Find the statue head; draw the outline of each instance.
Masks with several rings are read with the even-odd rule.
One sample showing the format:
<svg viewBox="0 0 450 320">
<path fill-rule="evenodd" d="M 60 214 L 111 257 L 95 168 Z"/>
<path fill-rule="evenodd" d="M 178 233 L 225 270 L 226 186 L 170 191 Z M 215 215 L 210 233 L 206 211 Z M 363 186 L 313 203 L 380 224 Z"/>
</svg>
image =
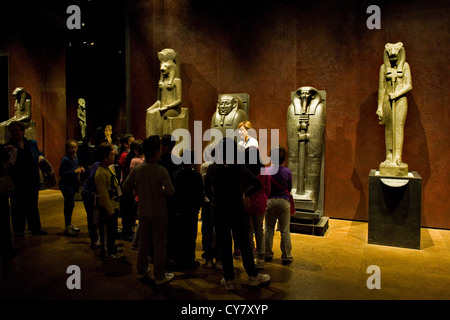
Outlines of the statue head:
<svg viewBox="0 0 450 320">
<path fill-rule="evenodd" d="M 309 106 L 313 100 L 321 99 L 320 94 L 315 88 L 307 86 L 303 87 L 301 87 L 297 89 L 294 99 L 298 99 L 300 102 L 301 111 L 299 112 L 306 113 L 307 111 L 308 104 Z M 296 105 L 295 102 L 294 100 L 294 105 Z"/>
<path fill-rule="evenodd" d="M 391 68 L 397 66 L 397 75 L 401 77 L 403 74 L 403 66 L 405 62 L 405 50 L 402 41 L 394 44 L 388 42 L 385 46 L 385 49 L 383 55 L 384 64 L 386 68 L 386 73 L 388 76 L 391 72 Z"/>
<path fill-rule="evenodd" d="M 217 104 L 217 112 L 221 115 L 228 115 L 233 109 L 238 108 L 236 109 L 242 108 L 242 102 L 240 98 L 236 96 L 230 95 L 222 95 L 218 101 Z"/>
<path fill-rule="evenodd" d="M 169 76 L 172 81 L 174 77 L 179 77 L 178 71 L 178 67 L 175 60 L 177 55 L 177 53 L 172 49 L 164 49 L 160 52 L 158 52 L 158 57 L 161 63 L 160 64 L 160 68 L 161 76 Z"/>
<path fill-rule="evenodd" d="M 13 91 L 12 95 L 16 100 L 15 105 L 15 109 L 18 110 L 22 110 L 24 109 L 26 100 L 31 98 L 30 94 L 22 87 L 18 87 Z"/>
<path fill-rule="evenodd" d="M 85 100 L 83 98 L 79 98 L 78 101 L 79 106 L 83 108 L 85 108 Z"/>
</svg>

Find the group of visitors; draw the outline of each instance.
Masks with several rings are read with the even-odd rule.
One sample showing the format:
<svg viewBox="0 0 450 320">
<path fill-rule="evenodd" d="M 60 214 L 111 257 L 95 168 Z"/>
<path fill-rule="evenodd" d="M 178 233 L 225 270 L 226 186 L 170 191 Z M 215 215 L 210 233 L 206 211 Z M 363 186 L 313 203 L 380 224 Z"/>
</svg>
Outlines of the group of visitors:
<svg viewBox="0 0 450 320">
<path fill-rule="evenodd" d="M 257 286 L 270 281 L 270 276 L 260 272 L 273 257 L 273 239 L 277 222 L 281 235 L 282 264 L 292 263 L 290 234 L 289 230 L 290 212 L 289 192 L 292 186 L 290 170 L 282 165 L 287 157 L 285 147 L 277 147 L 271 150 L 272 163 L 270 167 L 265 167 L 260 160 L 257 140 L 249 136 L 247 130 L 252 129 L 249 121 L 239 124 L 241 141 L 225 138 L 215 145 L 212 159 L 206 159 L 199 173 L 194 164 L 194 154 L 185 149 L 182 159 L 192 159 L 178 165 L 174 164 L 172 150 L 175 143 L 170 136 L 151 136 L 144 140 L 135 139 L 132 134 L 123 134 L 118 147 L 104 139 L 95 146 L 95 159 L 88 167 L 79 165 L 77 154 L 79 144 L 74 140 L 67 140 L 59 171 L 59 186 L 64 198 L 64 236 L 75 237 L 80 233 L 80 229 L 72 224 L 75 194 L 80 191 L 87 217 L 87 225 L 92 249 L 100 249 L 101 258 L 105 260 L 120 258 L 121 248 L 115 243 L 118 238 L 132 242 L 132 248 L 139 250 L 136 266 L 138 279 L 145 279 L 150 273 L 149 258 L 153 265 L 153 277 L 157 285 L 173 280 L 174 274 L 170 270 L 184 270 L 200 266 L 195 254 L 199 213 L 201 213 L 201 226 L 204 267 L 223 270 L 222 284 L 228 290 L 235 290 L 233 256 L 233 248 L 239 252 L 251 286 Z M 19 210 L 30 215 L 20 220 L 12 214 L 15 234 L 20 236 L 26 218 L 33 234 L 45 234 L 40 225 L 36 194 L 34 210 Z M 26 151 L 19 144 L 15 166 L 20 166 L 22 161 L 28 161 L 27 169 L 33 168 L 41 154 L 35 145 L 24 138 Z M 18 173 L 10 168 L 0 171 L 0 177 L 8 172 L 15 183 L 15 174 L 33 174 L 27 171 Z M 11 211 L 19 205 L 34 205 L 32 201 L 11 201 Z M 240 151 L 245 155 L 245 164 L 238 164 L 237 157 Z M 36 191 L 27 184 L 29 196 Z M 80 175 L 85 181 L 80 189 Z M 122 230 L 118 229 L 120 217 Z M 252 161 L 254 154 L 257 159 L 256 163 Z"/>
</svg>

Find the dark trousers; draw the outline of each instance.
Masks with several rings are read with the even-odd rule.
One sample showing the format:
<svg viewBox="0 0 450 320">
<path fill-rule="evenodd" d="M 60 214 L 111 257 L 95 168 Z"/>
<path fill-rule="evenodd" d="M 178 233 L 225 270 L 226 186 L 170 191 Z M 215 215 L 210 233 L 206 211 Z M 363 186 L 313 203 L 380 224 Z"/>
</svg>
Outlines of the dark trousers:
<svg viewBox="0 0 450 320">
<path fill-rule="evenodd" d="M 118 221 L 118 211 L 115 211 L 113 215 L 108 216 L 107 212 L 104 208 L 100 208 L 99 219 L 99 232 L 101 244 L 101 256 L 104 257 L 106 253 L 111 254 L 117 254 L 117 247 L 115 243 L 117 233 Z"/>
<path fill-rule="evenodd" d="M 84 206 L 87 216 L 87 224 L 89 235 L 89 237 L 91 241 L 91 243 L 93 243 L 97 242 L 99 237 L 98 234 L 98 224 L 94 222 L 94 214 L 95 196 L 94 194 L 86 192 L 82 192 L 81 195 Z"/>
<path fill-rule="evenodd" d="M 256 276 L 258 273 L 254 263 L 253 254 L 250 240 L 248 236 L 248 230 L 249 230 L 247 213 L 243 207 L 231 207 L 219 206 L 212 204 L 212 212 L 215 220 L 216 234 L 219 241 L 219 245 L 221 249 L 222 260 L 222 264 L 224 271 L 224 276 L 225 280 L 233 280 L 235 276 L 233 261 L 233 255 L 232 251 L 233 247 L 232 240 L 232 233 L 234 239 L 238 241 L 241 250 L 243 265 L 245 270 L 249 276 Z"/>
<path fill-rule="evenodd" d="M 220 256 L 220 252 L 217 240 L 216 235 L 213 218 L 211 210 L 211 202 L 204 202 L 202 207 L 201 216 L 202 222 L 201 226 L 202 238 L 202 245 L 204 253 L 203 257 L 206 260 L 211 260 L 215 259 L 220 261 L 221 260 Z"/>
<path fill-rule="evenodd" d="M 38 205 L 39 189 L 20 189 L 16 187 L 11 196 L 11 219 L 13 228 L 16 233 L 24 231 L 27 224 L 29 230 L 34 231 L 41 229 L 40 215 L 39 214 Z"/>
<path fill-rule="evenodd" d="M 187 267 L 192 266 L 195 260 L 195 255 L 196 243 L 198 228 L 198 211 L 194 210 L 193 212 L 187 212 L 184 214 L 175 214 L 174 220 L 174 224 L 175 232 L 173 233 L 176 237 L 176 241 L 177 245 L 175 251 L 174 259 L 178 267 Z"/>
<path fill-rule="evenodd" d="M 132 229 L 135 224 L 136 218 L 135 202 L 135 198 L 133 192 L 125 192 L 124 190 L 121 200 L 121 208 L 120 213 L 122 217 L 122 237 L 126 237 L 132 235 L 133 231 Z"/>
<path fill-rule="evenodd" d="M 62 194 L 64 198 L 64 215 L 65 225 L 66 227 L 70 225 L 71 225 L 72 216 L 74 207 L 75 207 L 74 198 L 75 193 L 73 189 L 70 186 L 69 188 L 65 188 L 61 189 Z"/>
<path fill-rule="evenodd" d="M 11 235 L 10 228 L 10 212 L 9 201 L 7 196 L 0 195 L 0 254 L 2 265 L 6 263 L 6 261 L 10 258 L 13 251 Z"/>
</svg>

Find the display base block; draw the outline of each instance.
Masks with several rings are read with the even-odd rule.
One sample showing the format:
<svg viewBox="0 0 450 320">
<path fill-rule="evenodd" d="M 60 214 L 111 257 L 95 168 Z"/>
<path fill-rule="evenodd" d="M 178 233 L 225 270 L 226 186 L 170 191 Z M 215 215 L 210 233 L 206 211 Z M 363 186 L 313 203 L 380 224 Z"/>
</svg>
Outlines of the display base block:
<svg viewBox="0 0 450 320">
<path fill-rule="evenodd" d="M 305 234 L 317 236 L 324 236 L 328 228 L 329 222 L 329 218 L 323 216 L 317 219 L 299 219 L 291 216 L 290 228 L 290 232 L 293 233 Z"/>
<path fill-rule="evenodd" d="M 382 245 L 415 249 L 420 249 L 421 213 L 422 183 L 422 179 L 417 172 L 410 172 L 406 177 L 381 176 L 377 170 L 371 170 L 369 177 L 369 209 L 368 232 L 368 243 Z"/>
</svg>

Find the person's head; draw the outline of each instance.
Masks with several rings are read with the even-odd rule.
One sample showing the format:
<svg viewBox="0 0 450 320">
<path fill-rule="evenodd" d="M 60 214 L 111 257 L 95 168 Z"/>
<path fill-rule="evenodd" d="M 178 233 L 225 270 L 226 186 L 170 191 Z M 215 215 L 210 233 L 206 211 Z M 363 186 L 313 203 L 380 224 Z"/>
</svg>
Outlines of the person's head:
<svg viewBox="0 0 450 320">
<path fill-rule="evenodd" d="M 249 132 L 248 131 L 249 129 L 253 129 L 253 127 L 250 121 L 246 120 L 247 121 L 243 121 L 238 124 L 239 134 L 242 139 L 247 140 L 249 136 Z"/>
<path fill-rule="evenodd" d="M 256 175 L 260 172 L 260 168 L 264 167 L 264 165 L 262 162 L 258 148 L 254 146 L 250 146 L 244 150 L 245 158 L 245 164 L 247 168 L 249 168 L 250 171 Z"/>
<path fill-rule="evenodd" d="M 276 146 L 271 149 L 270 157 L 271 159 L 272 165 L 276 166 L 280 166 L 283 165 L 286 159 L 287 152 L 286 151 L 285 147 L 281 146 Z"/>
<path fill-rule="evenodd" d="M 130 143 L 130 153 L 133 153 L 133 156 L 142 155 L 143 153 L 143 141 L 139 139 L 135 140 Z"/>
<path fill-rule="evenodd" d="M 120 139 L 121 150 L 124 151 L 129 150 L 131 144 L 135 139 L 134 135 L 130 133 L 125 133 L 127 134 L 123 134 Z"/>
<path fill-rule="evenodd" d="M 76 155 L 78 150 L 78 143 L 74 140 L 72 139 L 70 139 L 66 141 L 65 146 L 65 151 L 66 155 L 72 158 L 75 158 Z"/>
<path fill-rule="evenodd" d="M 173 139 L 172 141 L 172 136 L 169 134 L 164 134 L 161 139 L 162 147 L 162 153 L 165 154 L 170 154 L 172 151 L 176 143 Z"/>
<path fill-rule="evenodd" d="M 157 160 L 159 157 L 161 153 L 161 139 L 158 135 L 154 135 L 149 137 L 143 141 L 143 151 L 145 158 L 151 161 L 152 160 Z"/>
<path fill-rule="evenodd" d="M 9 124 L 8 128 L 10 132 L 11 138 L 12 139 L 16 141 L 23 139 L 25 132 L 25 126 L 22 122 L 18 121 L 14 121 Z"/>
<path fill-rule="evenodd" d="M 114 164 L 116 152 L 114 147 L 112 143 L 107 142 L 103 142 L 97 147 L 96 152 L 98 160 L 102 165 L 106 167 L 112 164 Z"/>
</svg>

